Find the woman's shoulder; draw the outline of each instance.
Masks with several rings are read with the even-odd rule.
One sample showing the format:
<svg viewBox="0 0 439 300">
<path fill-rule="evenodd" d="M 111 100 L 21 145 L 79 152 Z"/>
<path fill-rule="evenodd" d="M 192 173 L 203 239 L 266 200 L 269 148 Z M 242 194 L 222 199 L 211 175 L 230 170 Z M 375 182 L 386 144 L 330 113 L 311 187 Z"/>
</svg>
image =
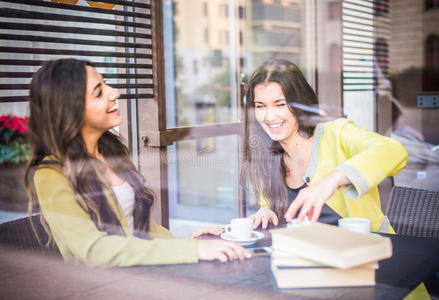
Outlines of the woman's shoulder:
<svg viewBox="0 0 439 300">
<path fill-rule="evenodd" d="M 351 120 L 346 118 L 337 118 L 337 119 L 318 124 L 318 128 L 320 125 L 323 132 L 323 133 L 334 132 L 338 132 L 345 128 L 346 126 L 351 127 L 351 126 L 356 127 L 355 123 Z"/>
<path fill-rule="evenodd" d="M 322 123 L 321 123 L 324 128 L 331 128 L 342 127 L 346 125 L 347 124 L 353 124 L 355 123 L 351 120 L 346 118 L 337 118 L 337 119 L 329 121 Z"/>
<path fill-rule="evenodd" d="M 36 184 L 42 182 L 50 181 L 55 180 L 60 180 L 67 179 L 63 172 L 63 168 L 61 163 L 59 159 L 58 159 L 52 155 L 48 155 L 41 160 L 36 167 L 34 175 L 34 179 Z"/>
</svg>

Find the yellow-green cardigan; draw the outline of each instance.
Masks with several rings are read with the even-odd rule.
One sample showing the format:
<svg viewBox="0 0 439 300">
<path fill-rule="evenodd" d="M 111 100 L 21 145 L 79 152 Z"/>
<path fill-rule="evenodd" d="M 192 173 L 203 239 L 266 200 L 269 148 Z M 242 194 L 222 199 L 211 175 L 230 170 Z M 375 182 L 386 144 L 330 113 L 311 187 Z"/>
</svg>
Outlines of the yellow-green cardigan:
<svg viewBox="0 0 439 300">
<path fill-rule="evenodd" d="M 90 265 L 125 266 L 155 264 L 194 263 L 198 261 L 197 239 L 176 238 L 168 230 L 150 221 L 150 234 L 155 237 L 151 239 L 143 239 L 133 236 L 123 212 L 110 187 L 103 182 L 105 195 L 108 202 L 117 215 L 126 236 L 114 235 L 109 235 L 105 232 L 98 230 L 88 213 L 81 208 L 75 200 L 72 188 L 68 180 L 62 173 L 60 168 L 44 166 L 37 169 L 34 176 L 34 185 L 42 213 L 46 220 L 55 241 L 65 261 L 82 262 Z"/>
<path fill-rule="evenodd" d="M 372 231 L 395 233 L 382 212 L 377 185 L 388 176 L 393 176 L 404 168 L 407 162 L 408 154 L 404 147 L 395 140 L 361 128 L 348 119 L 341 118 L 331 122 L 321 123 L 317 125 L 314 135 L 314 139 L 310 162 L 303 179 L 310 186 L 317 182 L 334 169 L 342 170 L 352 184 L 337 191 L 326 203 L 330 207 L 342 217 L 361 217 L 370 219 L 372 223 Z M 269 206 L 269 202 L 262 198 L 259 206 Z"/>
</svg>

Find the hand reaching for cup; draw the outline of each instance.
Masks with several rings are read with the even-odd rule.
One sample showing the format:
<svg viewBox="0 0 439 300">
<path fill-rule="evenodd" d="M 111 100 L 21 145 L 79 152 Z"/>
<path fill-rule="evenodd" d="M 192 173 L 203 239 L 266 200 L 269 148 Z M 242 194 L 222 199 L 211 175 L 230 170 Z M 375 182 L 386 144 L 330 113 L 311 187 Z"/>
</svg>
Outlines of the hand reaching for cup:
<svg viewBox="0 0 439 300">
<path fill-rule="evenodd" d="M 271 223 L 276 226 L 278 225 L 278 218 L 276 215 L 270 208 L 266 207 L 261 207 L 256 213 L 248 217 L 253 220 L 254 224 L 253 227 L 254 229 L 258 228 L 261 223 L 262 225 L 262 229 L 266 229 L 269 223 Z"/>
<path fill-rule="evenodd" d="M 241 260 L 248 259 L 252 257 L 250 253 L 244 248 L 234 243 L 216 239 L 209 239 L 205 240 L 198 240 L 198 254 L 199 260 L 218 260 L 221 262 L 225 262 L 237 259 Z"/>
<path fill-rule="evenodd" d="M 209 226 L 211 227 L 206 227 L 197 229 L 191 233 L 190 238 L 196 238 L 205 235 L 209 234 L 217 236 L 221 235 L 224 231 L 224 228 L 219 226 Z"/>
</svg>

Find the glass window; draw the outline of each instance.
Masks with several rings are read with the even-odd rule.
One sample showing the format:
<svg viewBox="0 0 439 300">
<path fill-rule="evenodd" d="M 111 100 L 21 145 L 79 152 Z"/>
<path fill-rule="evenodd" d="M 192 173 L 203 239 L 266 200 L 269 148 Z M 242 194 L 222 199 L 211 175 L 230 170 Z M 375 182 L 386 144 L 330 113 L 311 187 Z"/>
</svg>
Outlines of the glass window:
<svg viewBox="0 0 439 300">
<path fill-rule="evenodd" d="M 281 58 L 296 62 L 309 76 L 311 67 L 306 61 L 310 59 L 312 51 L 306 51 L 306 36 L 310 34 L 305 23 L 307 16 L 312 17 L 312 8 L 308 7 L 306 1 L 218 0 L 208 2 L 212 13 L 220 18 L 201 18 L 205 13 L 204 1 L 199 0 L 199 6 L 194 1 L 176 0 L 164 2 L 164 26 L 167 127 L 180 129 L 187 128 L 190 132 L 193 128 L 215 124 L 240 123 L 242 116 L 238 105 L 243 95 L 239 80 L 252 72 L 261 63 L 272 58 Z M 239 151 L 239 136 L 234 135 L 216 136 L 213 132 L 212 137 L 188 140 L 177 140 L 173 145 L 168 147 L 168 151 L 174 151 L 177 159 L 168 165 L 170 210 L 170 217 L 177 218 L 199 219 L 212 222 L 225 222 L 240 212 L 238 203 L 241 193 L 239 189 L 239 162 L 237 158 Z M 250 211 L 256 209 L 255 200 L 250 197 L 248 204 Z M 190 157 L 190 164 L 185 158 Z"/>
<path fill-rule="evenodd" d="M 233 73 L 236 67 L 235 53 L 230 50 L 229 43 L 236 38 L 231 36 L 230 25 L 230 19 L 226 13 L 229 9 L 226 4 L 217 2 L 219 10 L 223 18 L 214 18 L 206 19 L 201 17 L 204 13 L 201 3 L 197 6 L 193 2 L 179 0 L 181 1 L 166 2 L 164 25 L 165 29 L 164 40 L 165 45 L 166 89 L 167 121 L 168 127 L 190 126 L 198 124 L 197 115 L 202 114 L 205 107 L 199 103 L 214 103 L 216 108 L 214 121 L 218 123 L 237 121 L 237 99 L 230 87 L 234 78 Z M 198 61 L 197 68 L 194 68 L 194 61 Z M 206 120 L 203 124 L 213 124 Z M 193 22 L 194 18 L 198 22 Z"/>
<path fill-rule="evenodd" d="M 238 136 L 227 136 L 206 138 L 194 140 L 179 141 L 168 147 L 168 157 L 170 208 L 170 217 L 220 223 L 226 223 L 235 216 L 235 202 L 239 178 L 237 170 L 238 166 Z M 210 118 L 210 115 L 204 115 L 199 118 Z M 210 111 L 214 112 L 214 107 L 210 106 Z"/>
</svg>

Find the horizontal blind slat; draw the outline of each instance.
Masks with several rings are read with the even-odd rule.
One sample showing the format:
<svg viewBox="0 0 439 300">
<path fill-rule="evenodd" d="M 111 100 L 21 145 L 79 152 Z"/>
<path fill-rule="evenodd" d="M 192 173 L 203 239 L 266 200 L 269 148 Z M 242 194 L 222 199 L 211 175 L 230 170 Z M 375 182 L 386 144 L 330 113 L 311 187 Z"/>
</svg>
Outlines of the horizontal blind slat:
<svg viewBox="0 0 439 300">
<path fill-rule="evenodd" d="M 0 28 L 4 29 L 17 30 L 31 31 L 44 32 L 54 32 L 69 33 L 85 35 L 96 35 L 100 36 L 102 35 L 111 36 L 134 37 L 136 38 L 151 39 L 151 35 L 142 33 L 130 32 L 126 32 L 113 30 L 103 29 L 95 29 L 79 27 L 71 27 L 63 26 L 23 23 L 0 22 Z"/>
<path fill-rule="evenodd" d="M 20 102 L 28 102 L 29 100 L 27 96 L 7 96 L 5 97 L 0 97 L 0 103 Z M 154 99 L 154 94 L 123 94 L 117 99 Z"/>
<path fill-rule="evenodd" d="M 154 75 L 150 74 L 126 73 L 101 73 L 101 75 L 105 78 L 111 78 L 128 79 L 132 79 L 130 78 L 137 79 L 152 79 Z M 0 78 L 30 78 L 32 77 L 34 73 L 32 72 L 0 72 Z"/>
<path fill-rule="evenodd" d="M 43 36 L 22 35 L 4 34 L 0 34 L 0 39 L 7 40 L 25 41 L 54 43 L 71 44 L 92 45 L 101 46 L 116 47 L 139 48 L 152 49 L 152 45 L 150 44 L 132 43 L 101 41 L 92 40 L 88 39 L 79 39 L 63 38 Z"/>
<path fill-rule="evenodd" d="M 19 102 L 28 101 L 26 93 L 30 86 L 30 80 L 37 69 L 46 62 L 57 57 L 76 57 L 90 61 L 96 68 L 103 68 L 99 71 L 104 79 L 109 79 L 109 85 L 120 90 L 120 99 L 154 99 L 153 67 L 152 62 L 151 5 L 144 1 L 106 0 L 97 2 L 117 5 L 112 9 L 93 7 L 85 2 L 75 5 L 36 0 L 0 0 L 0 27 L 3 31 L 0 35 L 1 42 L 0 53 L 5 53 L 13 59 L 0 58 L 0 66 L 4 67 L 0 73 L 2 94 L 0 102 Z M 1 3 L 9 3 L 5 8 Z"/>
<path fill-rule="evenodd" d="M 93 62 L 94 67 L 105 67 L 126 68 L 148 69 L 152 69 L 152 64 L 134 63 L 111 63 Z M 40 66 L 44 64 L 48 60 L 16 60 L 0 59 L 0 65 L 10 65 L 31 66 Z"/>
<path fill-rule="evenodd" d="M 150 89 L 154 88 L 154 85 L 152 84 L 110 84 L 106 83 L 109 85 L 114 88 L 133 89 Z M 30 88 L 30 84 L 0 84 L 0 90 L 25 90 Z"/>
<path fill-rule="evenodd" d="M 23 4 L 42 7 L 45 7 L 61 9 L 79 11 L 84 12 L 88 12 L 104 14 L 108 14 L 121 16 L 136 17 L 143 17 L 145 14 L 134 12 L 117 10 L 113 9 L 109 10 L 110 9 L 99 8 L 88 6 L 73 5 L 60 3 L 49 2 L 45 1 L 25 0 L 0 0 L 0 2 L 4 2 L 18 4 Z M 149 9 L 151 7 L 144 7 Z"/>
<path fill-rule="evenodd" d="M 147 9 L 151 9 L 151 5 L 146 3 L 132 1 L 116 0 L 100 0 L 95 2 L 100 2 L 104 3 L 113 4 L 131 7 L 135 7 Z M 5 2 L 22 3 L 32 5 L 41 6 L 44 2 L 40 0 L 26 0 L 28 1 L 22 0 L 16 0 L 12 1 L 6 0 L 0 0 L 0 2 Z M 76 7 L 80 5 L 63 4 L 72 7 Z"/>
<path fill-rule="evenodd" d="M 89 51 L 69 49 L 68 50 L 60 49 L 31 48 L 13 47 L 4 47 L 0 46 L 0 53 L 17 53 L 38 54 L 67 55 L 90 56 L 117 57 L 136 58 L 141 58 L 152 59 L 152 54 L 131 53 L 119 52 L 97 51 Z"/>
<path fill-rule="evenodd" d="M 150 29 L 151 27 L 149 24 L 143 23 L 121 21 L 105 19 L 101 18 L 97 18 L 78 16 L 56 14 L 52 13 L 45 13 L 29 11 L 7 8 L 0 8 L 0 17 L 9 18 L 18 18 L 39 20 L 50 21 L 75 22 L 87 23 L 100 24 L 105 24 L 118 26 L 135 27 Z M 145 15 L 144 18 L 149 20 L 150 16 L 149 15 Z"/>
</svg>

